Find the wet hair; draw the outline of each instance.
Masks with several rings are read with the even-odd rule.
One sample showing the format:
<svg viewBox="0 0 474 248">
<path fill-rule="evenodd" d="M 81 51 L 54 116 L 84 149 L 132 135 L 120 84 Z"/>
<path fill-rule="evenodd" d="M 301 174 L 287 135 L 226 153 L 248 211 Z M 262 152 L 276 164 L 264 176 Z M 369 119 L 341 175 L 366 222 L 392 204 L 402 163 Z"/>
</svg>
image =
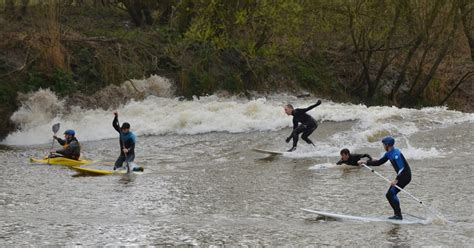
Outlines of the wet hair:
<svg viewBox="0 0 474 248">
<path fill-rule="evenodd" d="M 291 104 L 287 104 L 285 105 L 287 108 L 294 109 L 293 105 Z"/>
<path fill-rule="evenodd" d="M 130 124 L 128 122 L 124 122 L 122 125 L 121 129 L 130 129 Z"/>
<path fill-rule="evenodd" d="M 343 154 L 350 155 L 350 153 L 349 149 L 345 148 L 340 151 L 341 156 Z"/>
</svg>

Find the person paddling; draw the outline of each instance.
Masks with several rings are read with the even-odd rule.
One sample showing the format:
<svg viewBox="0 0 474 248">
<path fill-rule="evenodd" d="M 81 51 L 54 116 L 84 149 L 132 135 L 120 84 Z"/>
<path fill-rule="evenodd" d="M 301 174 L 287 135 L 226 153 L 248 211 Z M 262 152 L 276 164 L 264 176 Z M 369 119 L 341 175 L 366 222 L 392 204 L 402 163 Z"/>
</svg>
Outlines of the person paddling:
<svg viewBox="0 0 474 248">
<path fill-rule="evenodd" d="M 81 149 L 80 143 L 79 142 L 75 136 L 75 131 L 71 129 L 69 129 L 64 132 L 64 135 L 65 139 L 62 139 L 54 135 L 53 138 L 58 141 L 59 144 L 63 146 L 63 148 L 59 150 L 54 151 L 57 154 L 54 154 L 52 150 L 52 152 L 49 157 L 51 158 L 58 157 L 63 157 L 76 160 L 79 160 Z"/>
<path fill-rule="evenodd" d="M 340 151 L 341 159 L 335 164 L 339 165 L 343 164 L 355 166 L 358 166 L 358 161 L 362 159 L 363 158 L 367 158 L 372 161 L 372 157 L 368 154 L 351 154 L 349 150 L 350 149 L 345 148 Z"/>
<path fill-rule="evenodd" d="M 403 219 L 401 211 L 399 199 L 398 199 L 397 195 L 400 190 L 394 186 L 396 185 L 403 189 L 407 185 L 411 182 L 411 171 L 408 163 L 403 155 L 400 150 L 394 147 L 395 142 L 394 138 L 390 136 L 387 136 L 382 139 L 382 143 L 384 148 L 386 152 L 383 157 L 378 160 L 366 161 L 358 161 L 359 165 L 366 164 L 369 166 L 379 166 L 390 160 L 391 163 L 397 174 L 396 179 L 391 181 L 391 185 L 389 189 L 386 194 L 386 196 L 390 204 L 394 211 L 394 216 L 389 217 L 389 219 L 401 220 Z"/>
<path fill-rule="evenodd" d="M 115 130 L 119 133 L 120 137 L 119 141 L 120 145 L 120 154 L 116 161 L 113 169 L 115 170 L 121 168 L 123 163 L 125 162 L 129 163 L 134 161 L 135 155 L 135 150 L 136 137 L 134 133 L 130 131 L 130 123 L 124 122 L 120 128 L 118 118 L 118 113 L 114 111 L 114 118 L 112 124 Z"/>
<path fill-rule="evenodd" d="M 284 108 L 285 113 L 288 115 L 293 115 L 293 130 L 289 137 L 285 139 L 288 144 L 292 138 L 293 140 L 293 146 L 287 151 L 290 152 L 295 151 L 297 146 L 298 140 L 299 133 L 303 133 L 301 137 L 305 142 L 314 146 L 314 143 L 307 137 L 310 135 L 316 130 L 318 126 L 316 120 L 312 117 L 306 113 L 317 106 L 321 104 L 321 100 L 318 100 L 317 103 L 306 108 L 299 108 L 295 109 L 291 104 L 287 104 Z M 301 123 L 301 125 L 298 124 Z"/>
</svg>

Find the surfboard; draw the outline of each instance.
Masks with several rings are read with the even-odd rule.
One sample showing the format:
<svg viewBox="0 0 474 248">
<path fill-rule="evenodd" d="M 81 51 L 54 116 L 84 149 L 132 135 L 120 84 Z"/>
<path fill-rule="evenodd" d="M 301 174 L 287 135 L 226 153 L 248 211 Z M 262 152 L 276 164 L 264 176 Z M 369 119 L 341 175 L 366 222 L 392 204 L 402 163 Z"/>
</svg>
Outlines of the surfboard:
<svg viewBox="0 0 474 248">
<path fill-rule="evenodd" d="M 357 170 L 361 168 L 362 167 L 357 166 L 353 166 L 344 164 L 339 165 L 331 163 L 323 163 L 321 164 L 316 164 L 308 168 L 310 170 L 323 170 L 330 169 L 349 170 Z"/>
<path fill-rule="evenodd" d="M 100 176 L 115 174 L 119 174 L 122 175 L 127 174 L 127 171 L 125 170 L 106 170 L 89 168 L 81 167 L 69 167 L 74 170 L 79 174 L 81 175 Z M 132 173 L 137 173 L 136 171 L 132 171 Z"/>
<path fill-rule="evenodd" d="M 94 161 L 86 160 L 75 160 L 62 157 L 49 158 L 49 159 L 46 157 L 42 158 L 44 159 L 30 158 L 30 163 L 41 164 L 60 165 L 72 167 L 75 166 L 79 166 L 91 163 Z"/>
<path fill-rule="evenodd" d="M 283 155 L 284 153 L 285 152 L 275 151 L 261 149 L 253 148 L 252 150 L 256 152 L 261 153 L 273 155 Z"/>
<path fill-rule="evenodd" d="M 387 222 L 397 224 L 423 224 L 427 222 L 427 220 L 419 218 L 417 218 L 411 215 L 405 215 L 403 220 L 393 220 L 389 219 L 386 217 L 371 217 L 357 216 L 341 214 L 327 212 L 323 211 L 306 209 L 302 208 L 301 210 L 305 212 L 316 214 L 323 217 L 327 219 L 331 219 L 339 221 L 347 220 L 367 222 Z"/>
</svg>

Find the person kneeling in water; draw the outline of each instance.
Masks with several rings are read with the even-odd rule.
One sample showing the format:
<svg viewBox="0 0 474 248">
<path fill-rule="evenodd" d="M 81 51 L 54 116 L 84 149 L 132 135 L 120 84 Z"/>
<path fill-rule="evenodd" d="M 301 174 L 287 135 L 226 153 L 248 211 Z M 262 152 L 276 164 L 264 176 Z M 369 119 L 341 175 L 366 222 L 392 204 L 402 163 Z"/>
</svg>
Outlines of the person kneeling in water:
<svg viewBox="0 0 474 248">
<path fill-rule="evenodd" d="M 382 139 L 382 143 L 386 152 L 383 157 L 378 160 L 366 161 L 368 162 L 359 161 L 360 165 L 365 163 L 369 166 L 379 166 L 390 160 L 393 167 L 397 174 L 396 180 L 391 181 L 391 185 L 387 193 L 386 192 L 386 197 L 394 211 L 394 216 L 388 218 L 390 219 L 401 220 L 403 219 L 401 211 L 399 199 L 398 199 L 397 195 L 400 190 L 394 185 L 396 185 L 403 188 L 410 183 L 411 179 L 411 171 L 409 166 L 405 158 L 399 149 L 395 148 L 394 145 L 395 141 L 393 137 L 387 136 Z"/>
<path fill-rule="evenodd" d="M 343 164 L 355 166 L 358 166 L 358 162 L 360 159 L 365 157 L 369 159 L 370 160 L 372 160 L 372 157 L 368 154 L 351 154 L 349 150 L 345 148 L 340 151 L 341 159 L 335 164 L 339 165 Z"/>
<path fill-rule="evenodd" d="M 81 149 L 80 143 L 78 141 L 75 136 L 75 131 L 70 129 L 69 129 L 64 132 L 65 139 L 64 140 L 54 135 L 53 138 L 57 140 L 59 144 L 63 146 L 63 148 L 54 152 L 57 154 L 51 153 L 49 156 L 49 158 L 59 157 L 63 157 L 76 160 L 79 160 Z"/>
<path fill-rule="evenodd" d="M 307 137 L 310 135 L 316 130 L 318 126 L 316 120 L 312 117 L 306 113 L 317 106 L 321 104 L 321 100 L 318 100 L 317 103 L 306 108 L 301 109 L 299 108 L 295 109 L 291 104 L 287 104 L 284 108 L 285 113 L 288 115 L 293 115 L 293 130 L 289 137 L 285 139 L 288 144 L 292 138 L 293 140 L 293 146 L 287 151 L 290 152 L 295 151 L 297 146 L 299 133 L 303 133 L 301 137 L 305 142 L 314 146 L 314 143 Z M 301 125 L 298 124 L 301 123 Z"/>
</svg>

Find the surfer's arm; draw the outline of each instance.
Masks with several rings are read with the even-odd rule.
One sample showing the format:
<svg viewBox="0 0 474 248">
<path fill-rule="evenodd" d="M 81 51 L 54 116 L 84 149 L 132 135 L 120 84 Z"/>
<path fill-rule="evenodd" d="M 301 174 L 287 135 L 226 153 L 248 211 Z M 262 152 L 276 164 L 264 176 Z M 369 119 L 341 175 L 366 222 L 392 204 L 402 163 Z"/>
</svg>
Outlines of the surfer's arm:
<svg viewBox="0 0 474 248">
<path fill-rule="evenodd" d="M 340 165 L 346 161 L 340 160 L 335 164 Z"/>
<path fill-rule="evenodd" d="M 362 154 L 360 158 L 365 158 L 363 157 L 370 159 L 368 160 L 373 160 L 373 158 L 368 154 Z"/>
<path fill-rule="evenodd" d="M 321 100 L 318 100 L 317 103 L 314 104 L 309 106 L 309 107 L 302 109 L 300 109 L 304 112 L 307 112 L 320 105 L 321 104 Z"/>
<path fill-rule="evenodd" d="M 114 128 L 117 132 L 121 133 L 118 119 L 118 115 L 115 115 L 114 119 L 113 120 L 112 124 Z"/>
<path fill-rule="evenodd" d="M 133 141 L 129 141 L 129 143 L 128 141 L 126 145 L 125 143 L 125 148 L 129 151 L 134 149 L 135 145 L 135 142 Z"/>
<path fill-rule="evenodd" d="M 384 154 L 384 156 L 378 160 L 372 160 L 366 161 L 366 164 L 369 166 L 379 166 L 383 164 L 388 161 L 388 156 L 387 158 Z"/>
<path fill-rule="evenodd" d="M 298 122 L 296 118 L 294 116 L 293 119 L 293 130 L 297 128 L 298 126 Z"/>
</svg>

